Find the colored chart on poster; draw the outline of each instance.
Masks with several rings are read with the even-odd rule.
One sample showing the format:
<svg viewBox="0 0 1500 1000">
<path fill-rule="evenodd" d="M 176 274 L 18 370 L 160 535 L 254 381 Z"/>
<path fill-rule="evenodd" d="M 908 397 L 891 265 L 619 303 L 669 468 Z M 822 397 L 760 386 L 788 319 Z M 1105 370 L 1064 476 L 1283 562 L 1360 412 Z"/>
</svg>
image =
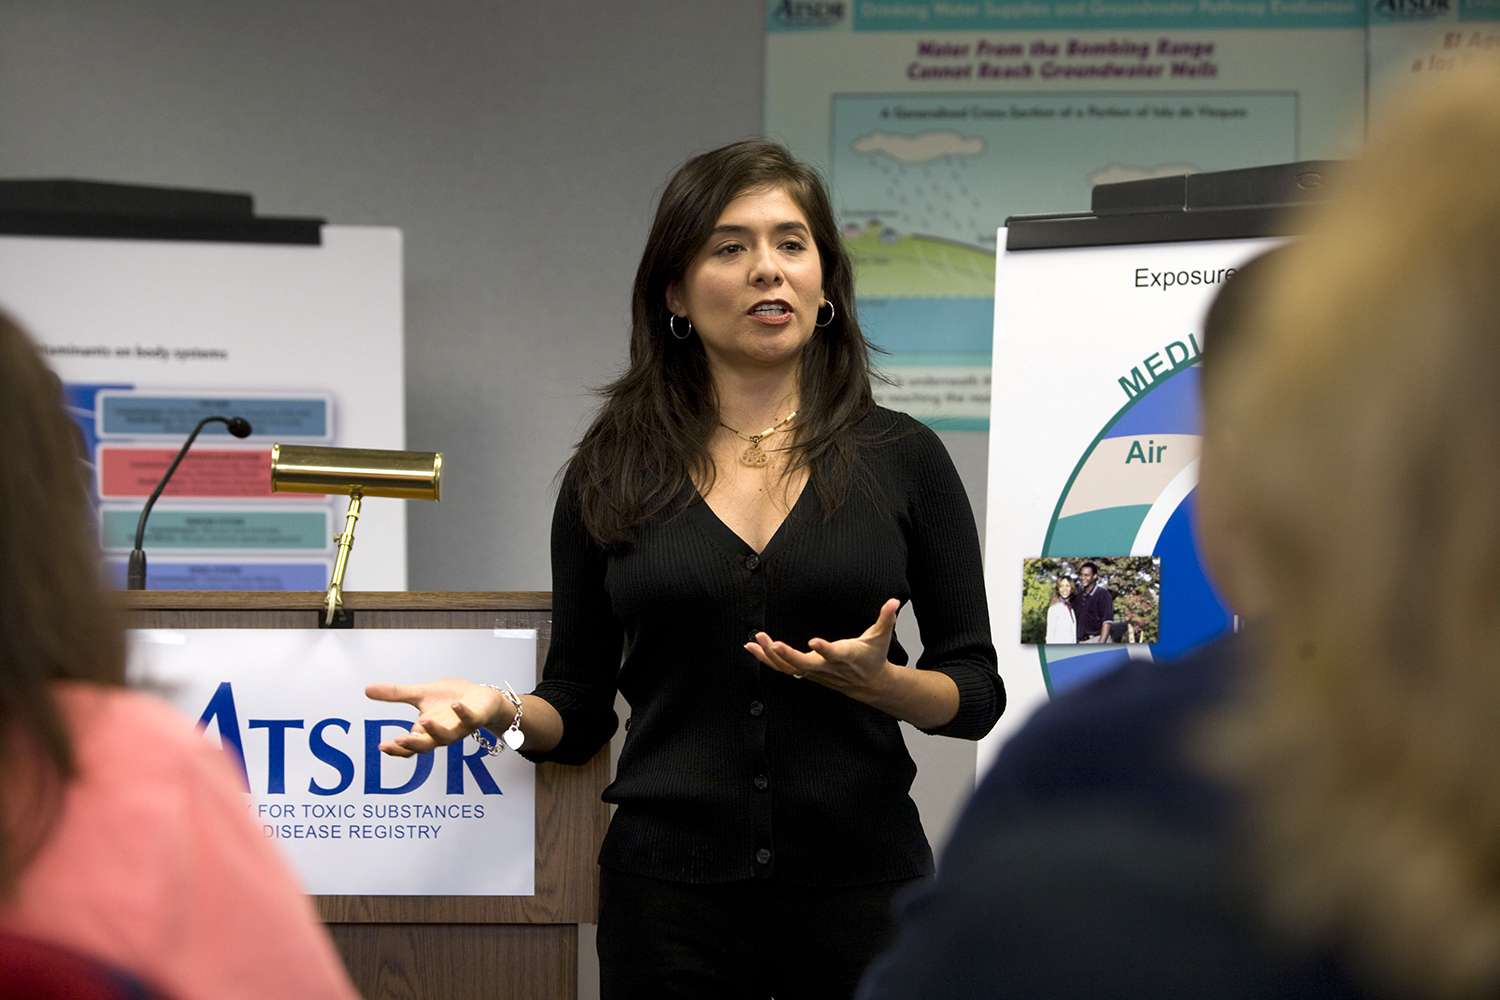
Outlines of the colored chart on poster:
<svg viewBox="0 0 1500 1000">
<path fill-rule="evenodd" d="M 891 383 L 876 386 L 877 399 L 946 431 L 983 431 L 990 427 L 992 401 L 1006 390 L 990 369 L 995 232 L 1010 215 L 1088 211 L 1095 184 L 1357 154 L 1364 137 L 1362 114 L 1369 77 L 1365 38 L 1365 0 L 1295 3 L 1077 3 L 1054 0 L 1011 2 L 788 3 L 766 0 L 766 132 L 826 172 L 841 228 L 855 262 L 859 322 L 871 341 L 888 352 L 876 359 Z"/>
<path fill-rule="evenodd" d="M 179 451 L 177 442 L 203 415 L 254 413 L 253 434 L 246 444 L 201 441 L 184 455 L 148 522 L 144 545 L 148 552 L 147 590 L 272 591 L 324 589 L 331 570 L 331 498 L 302 494 L 280 494 L 270 492 L 270 442 L 262 429 L 302 432 L 302 439 L 316 438 L 331 428 L 332 401 L 329 396 L 274 397 L 144 393 L 127 384 L 64 383 L 67 407 L 81 431 L 95 474 L 93 483 L 107 578 L 122 589 L 127 579 L 125 552 L 132 548 L 142 500 L 152 493 Z M 201 505 L 186 509 L 173 507 L 176 500 Z M 171 447 L 163 447 L 161 437 L 173 438 Z M 267 506 L 240 506 L 248 501 Z"/>
<path fill-rule="evenodd" d="M 248 438 L 233 438 L 223 422 L 205 423 L 152 509 L 144 541 L 148 590 L 324 590 L 333 568 L 332 532 L 342 525 L 344 498 L 270 491 L 270 456 L 274 443 L 396 450 L 405 446 L 401 232 L 383 227 L 325 225 L 315 245 L 116 238 L 0 235 L 0 297 L 63 383 L 65 402 L 81 433 L 107 574 L 120 584 L 144 502 L 155 490 L 197 424 L 207 417 L 243 417 L 252 427 Z M 406 585 L 406 500 L 367 497 L 359 526 L 359 545 L 344 581 L 346 590 L 402 590 Z"/>
<path fill-rule="evenodd" d="M 100 392 L 95 408 L 100 436 L 116 435 L 181 437 L 190 432 L 199 421 L 206 417 L 231 413 L 247 420 L 258 435 L 324 441 L 331 437 L 331 406 L 328 397 L 301 397 L 162 395 L 143 392 L 124 392 L 104 390 Z M 223 423 L 209 423 L 199 432 L 203 436 L 226 436 L 230 433 Z"/>
<path fill-rule="evenodd" d="M 1050 94 L 841 95 L 833 97 L 832 180 L 839 197 L 841 225 L 856 263 L 859 317 L 869 340 L 889 353 L 879 363 L 897 385 L 876 388 L 881 404 L 905 410 L 946 430 L 985 430 L 989 416 L 996 213 L 1067 211 L 1088 203 L 1093 185 L 1144 177 L 1225 169 L 1247 163 L 1296 159 L 1298 96 L 1292 92 L 1177 92 L 1172 94 L 1117 92 Z"/>
<path fill-rule="evenodd" d="M 246 560 L 230 563 L 221 561 L 203 562 L 181 562 L 152 558 L 149 563 L 150 589 L 173 591 L 313 591 L 325 589 L 329 574 L 328 561 L 306 562 L 257 562 Z M 126 585 L 128 563 L 123 559 L 106 560 L 109 578 L 116 587 L 123 589 Z"/>
<path fill-rule="evenodd" d="M 837 96 L 833 99 L 832 176 L 843 223 L 877 224 L 898 234 L 883 265 L 861 267 L 859 295 L 972 295 L 966 261 L 941 262 L 942 246 L 951 244 L 995 251 L 994 214 L 1072 212 L 1088 205 L 1093 185 L 1163 174 L 1196 172 L 1296 159 L 1298 94 L 1268 90 L 1253 92 L 1114 92 Z M 938 241 L 923 253 L 906 245 L 913 238 Z M 976 294 L 993 293 L 993 274 Z"/>
<path fill-rule="evenodd" d="M 271 453 L 269 447 L 232 449 L 195 446 L 183 458 L 161 496 L 205 498 L 307 499 L 307 494 L 273 493 L 271 489 Z M 107 444 L 96 450 L 99 496 L 106 499 L 143 498 L 151 494 L 177 455 L 177 448 L 136 447 Z"/>
<path fill-rule="evenodd" d="M 290 511 L 254 509 L 154 510 L 148 521 L 144 541 L 149 548 L 211 550 L 302 550 L 325 551 L 331 547 L 330 511 L 323 509 Z M 101 542 L 106 549 L 131 549 L 140 514 L 140 508 L 107 508 L 101 512 L 102 532 Z"/>
</svg>

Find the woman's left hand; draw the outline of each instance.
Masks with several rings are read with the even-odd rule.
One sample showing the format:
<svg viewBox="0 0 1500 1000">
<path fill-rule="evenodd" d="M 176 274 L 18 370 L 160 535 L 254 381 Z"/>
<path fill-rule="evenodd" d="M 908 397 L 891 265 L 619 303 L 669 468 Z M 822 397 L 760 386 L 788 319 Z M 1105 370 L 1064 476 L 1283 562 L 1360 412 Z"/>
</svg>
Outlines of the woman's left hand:
<svg viewBox="0 0 1500 1000">
<path fill-rule="evenodd" d="M 798 651 L 760 631 L 744 648 L 760 662 L 782 673 L 816 682 L 924 729 L 938 729 L 954 719 L 959 709 L 959 693 L 956 683 L 947 674 L 934 670 L 907 669 L 890 663 L 888 654 L 900 602 L 892 598 L 883 604 L 875 622 L 857 638 L 829 641 L 819 638 L 810 639 L 808 652 Z"/>
<path fill-rule="evenodd" d="M 816 638 L 809 640 L 809 652 L 802 652 L 772 638 L 764 632 L 756 632 L 756 642 L 745 644 L 745 648 L 762 663 L 782 673 L 814 681 L 863 701 L 873 701 L 889 683 L 891 673 L 902 669 L 889 662 L 887 656 L 901 602 L 893 598 L 883 604 L 875 622 L 858 637 L 833 641 Z"/>
</svg>

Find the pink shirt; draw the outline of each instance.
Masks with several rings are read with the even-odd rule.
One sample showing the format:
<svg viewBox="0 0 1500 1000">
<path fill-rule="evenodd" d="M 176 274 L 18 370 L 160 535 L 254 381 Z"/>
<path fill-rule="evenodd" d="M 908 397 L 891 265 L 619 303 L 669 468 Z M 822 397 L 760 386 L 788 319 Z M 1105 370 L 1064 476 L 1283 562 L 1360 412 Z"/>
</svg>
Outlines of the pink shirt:
<svg viewBox="0 0 1500 1000">
<path fill-rule="evenodd" d="M 157 700 L 131 692 L 75 682 L 56 685 L 56 695 L 72 732 L 79 775 L 68 787 L 62 811 L 48 841 L 21 875 L 16 898 L 0 912 L 0 924 L 11 930 L 93 955 L 132 973 L 176 1000 L 288 997 L 358 1000 L 331 942 L 287 863 L 247 816 L 247 797 L 222 752 L 203 741 L 184 718 Z"/>
</svg>

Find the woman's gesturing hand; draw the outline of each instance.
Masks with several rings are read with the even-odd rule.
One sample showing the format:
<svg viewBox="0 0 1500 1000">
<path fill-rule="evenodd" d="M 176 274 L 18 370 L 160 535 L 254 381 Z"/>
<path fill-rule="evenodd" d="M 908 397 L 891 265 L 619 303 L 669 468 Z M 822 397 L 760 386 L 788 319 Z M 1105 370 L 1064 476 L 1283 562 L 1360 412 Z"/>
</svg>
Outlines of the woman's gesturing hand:
<svg viewBox="0 0 1500 1000">
<path fill-rule="evenodd" d="M 494 689 L 457 678 L 449 678 L 417 685 L 378 683 L 367 686 L 364 693 L 371 699 L 412 705 L 419 710 L 419 718 L 409 732 L 379 744 L 379 749 L 386 754 L 401 757 L 430 752 L 438 747 L 460 741 L 479 728 L 492 727 L 492 720 L 502 728 L 508 726 L 513 713 L 509 701 Z"/>
<path fill-rule="evenodd" d="M 951 677 L 937 671 L 905 669 L 887 660 L 900 602 L 893 598 L 883 604 L 875 622 L 857 638 L 830 641 L 819 638 L 809 639 L 809 652 L 798 651 L 760 631 L 744 648 L 760 662 L 780 672 L 816 682 L 922 728 L 935 729 L 947 724 L 956 716 L 959 705 L 958 687 Z"/>
<path fill-rule="evenodd" d="M 815 637 L 809 641 L 810 652 L 801 652 L 760 632 L 756 634 L 756 643 L 745 643 L 745 648 L 761 662 L 780 672 L 796 677 L 804 677 L 857 698 L 861 692 L 873 692 L 882 686 L 888 672 L 901 669 L 888 662 L 887 657 L 900 602 L 891 598 L 882 605 L 876 621 L 857 638 L 828 641 Z"/>
</svg>

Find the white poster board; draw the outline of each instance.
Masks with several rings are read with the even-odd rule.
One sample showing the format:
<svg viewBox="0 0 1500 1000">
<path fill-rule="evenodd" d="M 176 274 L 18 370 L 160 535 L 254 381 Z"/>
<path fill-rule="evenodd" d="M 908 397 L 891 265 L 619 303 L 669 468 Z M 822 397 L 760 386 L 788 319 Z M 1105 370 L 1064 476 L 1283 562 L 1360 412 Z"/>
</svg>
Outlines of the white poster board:
<svg viewBox="0 0 1500 1000">
<path fill-rule="evenodd" d="M 131 631 L 129 672 L 131 686 L 160 695 L 202 726 L 206 738 L 225 748 L 248 782 L 248 813 L 283 850 L 310 893 L 320 895 L 530 895 L 534 894 L 535 766 L 509 751 L 490 757 L 471 739 L 416 758 L 390 758 L 375 747 L 415 721 L 415 708 L 365 699 L 363 688 L 373 682 L 416 683 L 446 674 L 528 691 L 536 679 L 535 630 L 349 630 L 193 629 Z"/>
<path fill-rule="evenodd" d="M 36 339 L 64 383 L 69 405 L 84 432 L 94 465 L 101 540 L 120 586 L 141 507 L 199 417 L 238 414 L 250 420 L 255 433 L 241 443 L 220 424 L 207 425 L 151 515 L 146 538 L 148 589 L 321 590 L 327 587 L 346 499 L 269 493 L 270 446 L 279 442 L 385 449 L 405 449 L 401 232 L 392 228 L 323 226 L 321 246 L 0 235 L 0 305 Z M 400 590 L 406 587 L 405 501 L 367 499 L 345 590 Z"/>
<path fill-rule="evenodd" d="M 1201 569 L 1192 530 L 1200 437 L 1197 360 L 1203 348 L 1203 314 L 1230 271 L 1282 240 L 1243 239 L 1181 243 L 1008 251 L 997 257 L 992 426 L 990 440 L 985 577 L 994 639 L 1008 696 L 1008 710 L 979 748 L 981 776 L 1003 743 L 1048 697 L 1113 669 L 1130 658 L 1174 657 L 1227 630 L 1232 618 Z M 1150 645 L 1023 645 L 1020 641 L 1023 559 L 1041 557 L 1103 557 L 1128 555 L 1160 557 L 1160 642 Z"/>
</svg>

